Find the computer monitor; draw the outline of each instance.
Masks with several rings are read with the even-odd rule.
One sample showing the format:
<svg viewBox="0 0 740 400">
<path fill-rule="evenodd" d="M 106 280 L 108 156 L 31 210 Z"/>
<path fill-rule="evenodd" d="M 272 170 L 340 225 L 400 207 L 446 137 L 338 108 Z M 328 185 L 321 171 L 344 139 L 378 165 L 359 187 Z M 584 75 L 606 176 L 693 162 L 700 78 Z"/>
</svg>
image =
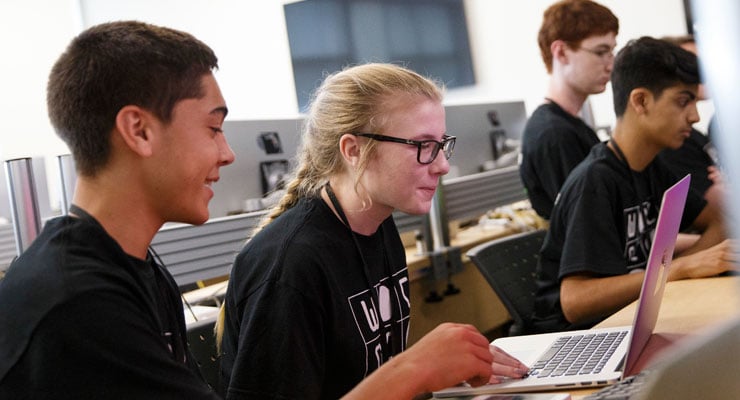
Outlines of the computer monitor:
<svg viewBox="0 0 740 400">
<path fill-rule="evenodd" d="M 246 211 L 254 211 L 252 204 L 259 204 L 257 200 L 262 198 L 268 193 L 281 186 L 282 180 L 294 164 L 294 160 L 300 140 L 300 134 L 303 118 L 288 118 L 269 120 L 243 120 L 225 121 L 223 127 L 226 138 L 235 155 L 234 163 L 220 170 L 220 180 L 213 186 L 215 194 L 209 205 L 210 217 L 214 218 Z"/>
<path fill-rule="evenodd" d="M 511 102 L 487 103 L 445 106 L 447 134 L 458 137 L 450 163 L 452 167 L 450 172 L 449 177 L 463 176 L 503 166 L 515 165 L 519 149 L 514 145 L 519 141 L 526 122 L 526 114 L 524 101 L 515 101 Z"/>
</svg>

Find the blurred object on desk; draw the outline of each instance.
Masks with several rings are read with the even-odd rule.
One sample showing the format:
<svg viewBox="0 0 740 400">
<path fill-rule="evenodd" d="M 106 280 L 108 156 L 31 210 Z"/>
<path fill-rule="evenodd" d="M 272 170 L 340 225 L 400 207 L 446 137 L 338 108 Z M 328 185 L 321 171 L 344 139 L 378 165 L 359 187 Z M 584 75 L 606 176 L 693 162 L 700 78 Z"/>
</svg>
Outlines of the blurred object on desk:
<svg viewBox="0 0 740 400">
<path fill-rule="evenodd" d="M 512 204 L 495 208 L 494 210 L 489 211 L 480 218 L 478 222 L 483 229 L 496 229 L 501 226 L 512 228 L 522 231 L 541 229 L 547 229 L 548 224 L 547 221 L 538 215 L 531 206 L 529 200 L 523 200 Z"/>
</svg>

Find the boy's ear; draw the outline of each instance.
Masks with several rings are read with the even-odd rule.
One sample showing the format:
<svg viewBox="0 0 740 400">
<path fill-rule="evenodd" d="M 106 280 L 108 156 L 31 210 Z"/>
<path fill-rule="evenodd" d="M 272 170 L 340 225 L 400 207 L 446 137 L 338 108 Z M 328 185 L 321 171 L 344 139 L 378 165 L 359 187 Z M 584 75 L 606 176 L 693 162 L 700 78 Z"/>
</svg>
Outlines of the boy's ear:
<svg viewBox="0 0 740 400">
<path fill-rule="evenodd" d="M 553 61 L 557 59 L 562 63 L 568 62 L 567 61 L 565 50 L 567 48 L 567 44 L 561 40 L 556 40 L 551 43 L 550 48 L 551 53 L 553 58 Z"/>
<path fill-rule="evenodd" d="M 631 91 L 629 97 L 628 103 L 629 107 L 633 109 L 637 115 L 641 115 L 647 112 L 649 103 L 652 99 L 652 93 L 645 88 L 636 88 Z"/>
<path fill-rule="evenodd" d="M 127 105 L 120 110 L 116 116 L 114 134 L 119 136 L 128 148 L 132 151 L 142 156 L 149 156 L 152 152 L 152 145 L 150 128 L 153 116 L 148 112 L 138 106 L 132 105 Z"/>
</svg>

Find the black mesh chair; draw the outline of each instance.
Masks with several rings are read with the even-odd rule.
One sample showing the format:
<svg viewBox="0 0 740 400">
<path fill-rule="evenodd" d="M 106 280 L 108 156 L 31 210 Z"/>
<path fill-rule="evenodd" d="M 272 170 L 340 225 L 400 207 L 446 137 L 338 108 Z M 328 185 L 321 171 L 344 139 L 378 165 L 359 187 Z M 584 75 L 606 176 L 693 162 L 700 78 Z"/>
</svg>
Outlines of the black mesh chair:
<svg viewBox="0 0 740 400">
<path fill-rule="evenodd" d="M 535 230 L 504 237 L 481 244 L 469 250 L 467 254 L 496 293 L 514 320 L 508 331 L 509 336 L 530 334 L 530 322 L 534 307 L 534 298 L 536 287 L 535 275 L 539 252 L 547 230 Z"/>
<path fill-rule="evenodd" d="M 217 319 L 214 317 L 190 323 L 187 326 L 187 336 L 189 348 L 196 361 L 205 380 L 214 390 L 218 390 L 220 362 L 217 354 L 216 345 L 216 339 L 214 333 L 214 327 Z"/>
</svg>

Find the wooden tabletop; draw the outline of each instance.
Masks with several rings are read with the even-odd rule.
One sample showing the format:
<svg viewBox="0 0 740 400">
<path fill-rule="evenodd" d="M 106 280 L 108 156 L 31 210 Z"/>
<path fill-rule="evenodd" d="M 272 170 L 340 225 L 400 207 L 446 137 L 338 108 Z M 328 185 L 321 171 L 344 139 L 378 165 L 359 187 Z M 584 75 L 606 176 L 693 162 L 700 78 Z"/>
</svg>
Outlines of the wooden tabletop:
<svg viewBox="0 0 740 400">
<path fill-rule="evenodd" d="M 682 280 L 667 283 L 655 330 L 638 360 L 637 369 L 640 370 L 659 359 L 662 353 L 669 352 L 676 346 L 680 346 L 680 341 L 688 337 L 700 335 L 705 332 L 740 314 L 740 277 L 716 277 L 712 278 Z M 595 327 L 612 327 L 632 324 L 636 308 L 636 301 L 600 323 Z M 571 392 L 573 400 L 577 400 L 599 389 L 584 389 Z"/>
</svg>

